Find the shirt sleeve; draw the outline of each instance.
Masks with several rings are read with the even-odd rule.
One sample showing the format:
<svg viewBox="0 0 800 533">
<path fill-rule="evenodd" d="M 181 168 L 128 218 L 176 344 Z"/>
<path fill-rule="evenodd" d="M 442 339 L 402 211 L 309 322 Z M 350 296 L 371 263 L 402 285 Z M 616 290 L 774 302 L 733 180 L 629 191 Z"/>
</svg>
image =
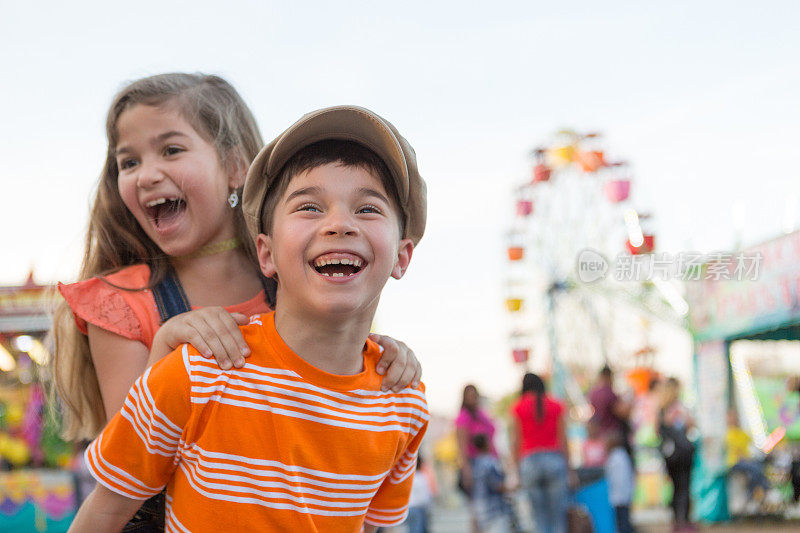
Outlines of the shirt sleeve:
<svg viewBox="0 0 800 533">
<path fill-rule="evenodd" d="M 90 472 L 96 480 L 110 490 L 128 498 L 144 500 L 160 492 L 171 478 L 179 459 L 181 436 L 191 412 L 189 375 L 180 348 L 146 371 L 133 385 L 120 412 L 115 415 L 100 435 L 86 450 L 86 463 Z"/>
<path fill-rule="evenodd" d="M 388 527 L 401 524 L 406 519 L 413 478 L 417 463 L 417 457 L 421 443 L 428 425 L 429 415 L 426 409 L 418 415 L 424 422 L 414 436 L 409 441 L 403 453 L 379 488 L 372 500 L 366 514 L 366 523 L 382 527 Z"/>
<path fill-rule="evenodd" d="M 78 329 L 86 335 L 89 323 L 131 340 L 142 342 L 149 348 L 152 344 L 153 337 L 160 324 L 160 318 L 151 291 L 147 289 L 150 279 L 150 272 L 147 265 L 134 265 L 103 277 L 96 277 L 69 284 L 58 283 L 58 289 L 72 311 Z"/>
</svg>

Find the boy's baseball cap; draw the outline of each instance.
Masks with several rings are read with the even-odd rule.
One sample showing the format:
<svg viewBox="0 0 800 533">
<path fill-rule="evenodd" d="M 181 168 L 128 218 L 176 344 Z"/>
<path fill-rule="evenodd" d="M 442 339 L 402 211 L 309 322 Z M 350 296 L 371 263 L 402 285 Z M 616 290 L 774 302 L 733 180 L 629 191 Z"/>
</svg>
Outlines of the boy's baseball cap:
<svg viewBox="0 0 800 533">
<path fill-rule="evenodd" d="M 261 223 L 266 196 L 286 163 L 293 155 L 310 144 L 326 140 L 340 140 L 356 142 L 371 150 L 381 158 L 388 168 L 397 190 L 405 225 L 404 238 L 411 239 L 415 247 L 423 235 L 426 223 L 426 186 L 418 171 L 415 153 L 413 149 L 392 124 L 370 110 L 355 106 L 335 106 L 314 111 L 305 115 L 260 151 L 250 167 L 244 187 L 242 205 L 248 230 L 254 240 L 261 231 Z"/>
</svg>

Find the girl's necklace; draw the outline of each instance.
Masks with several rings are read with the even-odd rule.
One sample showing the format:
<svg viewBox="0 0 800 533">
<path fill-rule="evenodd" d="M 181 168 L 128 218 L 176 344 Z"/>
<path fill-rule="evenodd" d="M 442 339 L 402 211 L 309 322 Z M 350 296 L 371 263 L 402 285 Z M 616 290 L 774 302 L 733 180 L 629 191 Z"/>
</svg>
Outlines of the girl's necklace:
<svg viewBox="0 0 800 533">
<path fill-rule="evenodd" d="M 241 246 L 241 241 L 237 236 L 226 240 L 211 244 L 205 245 L 195 252 L 184 256 L 186 258 L 192 258 L 190 259 L 213 255 L 235 249 Z"/>
</svg>

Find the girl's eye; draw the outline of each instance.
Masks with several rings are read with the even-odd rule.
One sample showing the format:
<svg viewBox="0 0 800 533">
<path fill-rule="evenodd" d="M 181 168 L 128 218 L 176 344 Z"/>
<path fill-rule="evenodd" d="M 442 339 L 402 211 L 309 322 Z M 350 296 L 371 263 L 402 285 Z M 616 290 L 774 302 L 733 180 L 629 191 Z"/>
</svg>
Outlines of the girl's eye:
<svg viewBox="0 0 800 533">
<path fill-rule="evenodd" d="M 120 170 L 127 170 L 133 168 L 136 164 L 136 160 L 134 159 L 125 159 L 117 163 Z"/>
<path fill-rule="evenodd" d="M 164 150 L 164 154 L 168 156 L 174 155 L 183 151 L 183 149 L 177 146 L 167 146 Z"/>
<path fill-rule="evenodd" d="M 381 210 L 377 207 L 373 205 L 365 205 L 358 209 L 357 213 L 372 214 L 380 214 Z"/>
<path fill-rule="evenodd" d="M 296 210 L 300 211 L 319 212 L 321 212 L 321 209 L 315 204 L 307 203 L 302 205 Z"/>
</svg>

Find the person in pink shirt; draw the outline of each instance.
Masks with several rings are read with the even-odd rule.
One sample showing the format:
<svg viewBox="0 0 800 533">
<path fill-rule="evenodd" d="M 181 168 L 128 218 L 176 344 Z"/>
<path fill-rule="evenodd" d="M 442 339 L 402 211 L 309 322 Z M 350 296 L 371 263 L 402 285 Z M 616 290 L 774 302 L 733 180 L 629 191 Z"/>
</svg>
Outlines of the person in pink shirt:
<svg viewBox="0 0 800 533">
<path fill-rule="evenodd" d="M 495 424 L 488 414 L 479 407 L 480 399 L 477 387 L 471 383 L 464 387 L 462 399 L 462 406 L 459 414 L 455 422 L 459 456 L 459 488 L 471 501 L 473 484 L 472 468 L 475 460 L 479 453 L 473 442 L 474 436 L 483 435 L 488 439 L 490 453 L 495 456 L 497 455 L 493 440 L 495 429 Z M 472 523 L 473 531 L 477 531 L 477 519 L 472 508 Z"/>
</svg>

